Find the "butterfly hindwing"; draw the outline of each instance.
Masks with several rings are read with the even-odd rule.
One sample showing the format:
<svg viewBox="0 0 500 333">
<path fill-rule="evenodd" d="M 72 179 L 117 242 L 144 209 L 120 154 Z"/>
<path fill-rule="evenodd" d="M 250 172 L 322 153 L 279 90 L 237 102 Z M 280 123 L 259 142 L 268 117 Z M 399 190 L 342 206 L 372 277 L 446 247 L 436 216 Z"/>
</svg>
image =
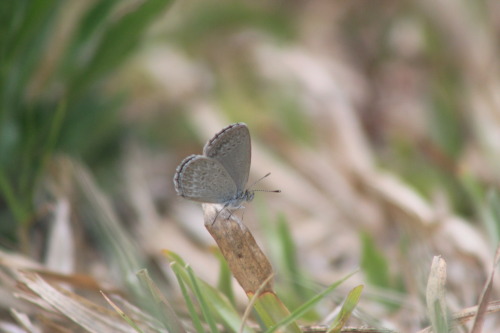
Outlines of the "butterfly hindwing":
<svg viewBox="0 0 500 333">
<path fill-rule="evenodd" d="M 191 155 L 184 160 L 178 167 L 174 179 L 174 184 L 176 191 L 179 195 L 187 198 L 191 200 L 208 203 L 223 203 L 233 198 L 237 192 L 237 187 L 231 176 L 223 165 L 215 159 L 199 155 Z"/>
</svg>

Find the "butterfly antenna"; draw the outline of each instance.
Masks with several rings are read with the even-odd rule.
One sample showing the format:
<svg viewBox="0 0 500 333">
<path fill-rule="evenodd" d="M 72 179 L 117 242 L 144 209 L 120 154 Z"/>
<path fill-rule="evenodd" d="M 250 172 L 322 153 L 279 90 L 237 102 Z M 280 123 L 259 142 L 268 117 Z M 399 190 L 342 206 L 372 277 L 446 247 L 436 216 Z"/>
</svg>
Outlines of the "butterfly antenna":
<svg viewBox="0 0 500 333">
<path fill-rule="evenodd" d="M 265 178 L 269 176 L 270 176 L 271 173 L 268 173 L 253 183 L 252 184 L 249 188 L 251 189 L 252 188 L 258 183 Z M 281 190 L 267 190 L 257 189 L 253 191 L 265 192 L 280 193 L 281 193 Z"/>
</svg>

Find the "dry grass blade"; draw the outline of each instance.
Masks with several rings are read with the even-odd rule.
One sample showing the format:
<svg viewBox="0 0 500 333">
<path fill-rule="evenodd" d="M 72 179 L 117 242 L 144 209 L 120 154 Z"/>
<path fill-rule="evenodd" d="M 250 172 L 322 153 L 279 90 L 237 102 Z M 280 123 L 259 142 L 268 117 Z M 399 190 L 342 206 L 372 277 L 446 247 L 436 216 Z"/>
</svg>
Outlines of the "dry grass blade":
<svg viewBox="0 0 500 333">
<path fill-rule="evenodd" d="M 478 310 L 478 306 L 468 308 L 464 309 L 453 314 L 452 318 L 456 324 L 462 325 L 467 323 L 471 321 L 471 320 L 475 318 Z M 500 312 L 500 301 L 493 301 L 488 303 L 484 314 L 489 314 L 496 313 Z M 418 333 L 429 333 L 434 332 L 431 326 L 430 326 L 417 332 Z"/>
<path fill-rule="evenodd" d="M 474 307 L 467 308 L 458 312 L 453 315 L 454 320 L 461 324 L 464 324 L 475 318 L 476 315 L 478 310 L 478 306 L 474 306 Z M 500 312 L 500 300 L 496 300 L 498 301 L 493 301 L 488 303 L 486 308 L 485 310 L 485 314 L 490 314 Z"/>
<path fill-rule="evenodd" d="M 373 191 L 392 207 L 407 215 L 410 221 L 415 221 L 418 225 L 425 226 L 432 225 L 435 221 L 434 212 L 428 204 L 419 194 L 393 175 L 381 173 L 375 173 L 377 174 L 361 175 L 369 188 Z"/>
<path fill-rule="evenodd" d="M 63 273 L 70 273 L 74 270 L 75 262 L 75 244 L 72 227 L 70 221 L 71 210 L 69 200 L 65 198 L 59 198 L 55 206 L 55 211 L 48 242 L 48 248 L 45 261 L 48 268 Z"/>
<path fill-rule="evenodd" d="M 371 328 L 363 328 L 349 327 L 345 327 L 339 332 L 344 333 L 398 333 L 395 331 L 387 329 Z M 303 333 L 327 333 L 328 331 L 328 327 L 323 325 L 318 325 L 316 326 L 312 326 L 306 327 L 303 329 Z"/>
<path fill-rule="evenodd" d="M 482 329 L 488 307 L 488 301 L 491 296 L 493 284 L 493 279 L 495 274 L 495 270 L 500 260 L 500 245 L 497 249 L 490 275 L 488 280 L 485 285 L 484 289 L 480 297 L 478 305 L 478 309 L 475 317 L 473 327 L 470 333 L 478 333 L 482 332 Z"/>
<path fill-rule="evenodd" d="M 70 275 L 57 273 L 55 272 L 43 269 L 30 269 L 30 271 L 38 274 L 45 280 L 52 283 L 53 282 L 65 283 L 72 286 L 72 287 L 84 289 L 92 291 L 104 289 L 108 292 L 119 293 L 119 290 L 114 288 L 106 288 L 101 284 L 96 279 L 89 275 L 81 274 L 72 274 Z"/>
<path fill-rule="evenodd" d="M 446 274 L 446 262 L 439 256 L 435 256 L 433 260 L 427 286 L 426 298 L 428 314 L 433 328 L 436 333 L 447 332 L 448 327 L 448 317 L 447 306 L 445 296 Z"/>
<path fill-rule="evenodd" d="M 262 284 L 260 288 L 257 291 L 250 299 L 250 301 L 246 307 L 242 317 L 242 323 L 238 332 L 239 333 L 243 333 L 245 328 L 244 324 L 248 319 L 255 304 L 268 282 L 269 282 L 274 278 L 274 274 L 271 274 Z"/>
<path fill-rule="evenodd" d="M 36 303 L 44 308 L 44 310 L 60 314 L 70 319 L 90 332 L 122 332 L 126 333 L 131 332 L 136 332 L 131 327 L 125 324 L 117 313 L 97 305 L 75 294 L 58 287 L 51 285 L 41 278 L 38 274 L 29 272 L 20 273 L 20 281 L 40 299 Z"/>
<path fill-rule="evenodd" d="M 40 329 L 33 324 L 27 314 L 21 312 L 14 309 L 11 309 L 10 313 L 21 326 L 28 332 L 33 332 L 35 333 L 40 332 Z"/>
</svg>

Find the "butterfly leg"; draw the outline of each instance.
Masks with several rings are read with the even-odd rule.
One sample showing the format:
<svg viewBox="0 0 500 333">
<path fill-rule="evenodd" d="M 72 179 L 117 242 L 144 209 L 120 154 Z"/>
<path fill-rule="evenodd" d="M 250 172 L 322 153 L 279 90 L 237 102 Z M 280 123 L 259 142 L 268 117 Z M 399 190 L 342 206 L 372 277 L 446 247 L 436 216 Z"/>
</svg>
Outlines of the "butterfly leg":
<svg viewBox="0 0 500 333">
<path fill-rule="evenodd" d="M 227 208 L 229 205 L 229 203 L 227 203 L 219 210 L 217 210 L 217 212 L 212 222 L 212 226 L 217 219 L 221 213 L 225 210 L 227 210 L 229 213 L 229 215 L 225 218 L 226 220 L 232 217 L 232 212 Z"/>
<path fill-rule="evenodd" d="M 227 220 L 231 219 L 233 215 L 233 210 L 246 208 L 242 205 L 239 205 L 235 207 L 230 204 L 232 203 L 226 203 L 221 209 L 217 211 L 217 213 L 214 218 L 212 222 L 212 224 L 216 221 L 220 214 L 225 210 L 227 211 L 227 216 L 224 216 L 224 219 Z"/>
</svg>

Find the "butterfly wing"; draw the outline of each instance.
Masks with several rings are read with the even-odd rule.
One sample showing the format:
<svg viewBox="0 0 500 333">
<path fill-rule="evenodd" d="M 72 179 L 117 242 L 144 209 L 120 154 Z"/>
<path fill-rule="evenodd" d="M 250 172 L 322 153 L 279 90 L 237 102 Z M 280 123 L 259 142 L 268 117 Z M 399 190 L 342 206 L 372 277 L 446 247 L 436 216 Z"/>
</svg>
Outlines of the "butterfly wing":
<svg viewBox="0 0 500 333">
<path fill-rule="evenodd" d="M 184 160 L 177 168 L 174 178 L 174 184 L 177 194 L 190 200 L 207 203 L 225 203 L 234 198 L 237 192 L 237 188 L 232 178 L 220 162 L 214 159 L 200 155 L 191 155 Z"/>
<path fill-rule="evenodd" d="M 210 158 L 217 160 L 229 174 L 236 186 L 238 192 L 244 191 L 248 180 L 251 161 L 251 145 L 250 134 L 247 126 L 243 123 L 236 123 L 226 127 L 216 134 L 205 146 L 203 150 L 204 155 Z"/>
</svg>

